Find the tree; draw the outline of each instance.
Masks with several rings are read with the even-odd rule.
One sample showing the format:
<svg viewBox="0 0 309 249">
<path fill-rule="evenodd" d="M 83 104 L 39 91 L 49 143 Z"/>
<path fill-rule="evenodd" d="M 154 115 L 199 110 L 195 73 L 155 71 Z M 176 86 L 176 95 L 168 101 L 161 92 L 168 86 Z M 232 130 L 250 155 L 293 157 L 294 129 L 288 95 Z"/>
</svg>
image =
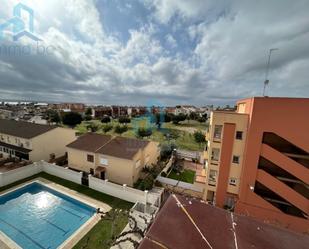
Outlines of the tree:
<svg viewBox="0 0 309 249">
<path fill-rule="evenodd" d="M 204 143 L 206 141 L 205 138 L 205 134 L 204 136 L 203 132 L 199 131 L 195 131 L 194 134 L 194 138 L 197 143 Z"/>
<path fill-rule="evenodd" d="M 103 123 L 110 123 L 111 122 L 111 118 L 108 116 L 104 116 L 101 121 Z"/>
<path fill-rule="evenodd" d="M 92 120 L 92 116 L 90 115 L 86 115 L 84 119 L 85 121 L 89 121 Z"/>
<path fill-rule="evenodd" d="M 128 130 L 128 128 L 125 124 L 124 126 L 116 125 L 118 126 L 115 126 L 114 130 L 117 134 L 121 134 L 120 135 Z"/>
<path fill-rule="evenodd" d="M 186 115 L 184 114 L 180 114 L 175 116 L 172 118 L 173 123 L 175 124 L 179 124 L 179 122 L 187 120 L 186 119 Z"/>
<path fill-rule="evenodd" d="M 73 112 L 67 112 L 69 113 L 65 113 L 63 117 L 63 124 L 67 125 L 71 127 L 75 127 L 76 125 L 81 123 L 82 121 L 82 117 L 79 113 Z"/>
<path fill-rule="evenodd" d="M 44 120 L 45 119 L 50 123 L 55 123 L 57 124 L 61 122 L 61 118 L 59 114 L 56 110 L 50 110 L 52 109 L 48 110 L 47 110 L 44 116 Z"/>
<path fill-rule="evenodd" d="M 85 113 L 86 116 L 91 116 L 92 114 L 92 110 L 89 106 L 89 109 L 88 107 Z"/>
<path fill-rule="evenodd" d="M 91 132 L 95 132 L 99 130 L 99 128 L 100 128 L 98 124 L 91 122 L 91 123 L 87 125 L 87 129 L 89 130 L 90 128 Z"/>
<path fill-rule="evenodd" d="M 144 137 L 148 137 L 152 135 L 152 129 L 150 128 L 146 128 L 140 127 L 137 132 L 138 136 L 144 138 Z"/>
<path fill-rule="evenodd" d="M 120 116 L 118 120 L 120 124 L 126 124 L 131 122 L 131 119 L 130 118 L 125 116 L 121 116 L 121 118 Z"/>
<path fill-rule="evenodd" d="M 171 122 L 174 115 L 173 114 L 169 114 L 168 113 L 164 114 L 164 122 L 168 123 Z"/>
<path fill-rule="evenodd" d="M 102 129 L 104 133 L 106 133 L 113 129 L 113 126 L 109 124 L 105 124 L 107 125 L 104 125 Z"/>
<path fill-rule="evenodd" d="M 208 120 L 204 117 L 200 117 L 199 119 L 198 117 L 198 122 L 203 123 L 207 121 Z"/>
<path fill-rule="evenodd" d="M 159 147 L 161 147 L 160 150 L 160 155 L 161 159 L 165 159 L 170 157 L 172 154 L 174 149 L 178 148 L 177 147 L 174 143 L 164 143 Z"/>
<path fill-rule="evenodd" d="M 198 118 L 198 114 L 196 112 L 192 112 L 190 113 L 188 118 L 191 120 L 197 120 Z"/>
</svg>

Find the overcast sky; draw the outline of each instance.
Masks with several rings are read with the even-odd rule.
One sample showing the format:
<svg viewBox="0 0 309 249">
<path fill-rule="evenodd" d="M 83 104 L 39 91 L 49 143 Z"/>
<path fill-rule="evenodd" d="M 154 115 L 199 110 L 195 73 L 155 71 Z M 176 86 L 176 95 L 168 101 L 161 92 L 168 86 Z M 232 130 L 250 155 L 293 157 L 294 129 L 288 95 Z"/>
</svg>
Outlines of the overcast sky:
<svg viewBox="0 0 309 249">
<path fill-rule="evenodd" d="M 23 37 L 17 42 L 12 41 L 12 30 L 7 29 L 0 43 L 0 99 L 40 100 L 65 102 L 69 101 L 90 103 L 144 105 L 151 103 L 159 103 L 163 105 L 188 104 L 202 105 L 211 104 L 231 104 L 238 99 L 262 94 L 268 50 L 272 48 L 280 48 L 273 53 L 269 76 L 270 84 L 266 93 L 271 96 L 309 97 L 309 0 L 303 0 L 212 0 L 64 0 L 36 0 L 14 1 L 0 0 L 0 25 L 13 17 L 13 8 L 19 1 L 34 9 L 35 19 L 34 33 L 43 40 L 38 45 L 49 49 L 47 54 L 36 54 L 36 42 Z M 20 54 L 4 53 L 4 47 L 17 46 L 31 46 L 31 53 Z"/>
</svg>

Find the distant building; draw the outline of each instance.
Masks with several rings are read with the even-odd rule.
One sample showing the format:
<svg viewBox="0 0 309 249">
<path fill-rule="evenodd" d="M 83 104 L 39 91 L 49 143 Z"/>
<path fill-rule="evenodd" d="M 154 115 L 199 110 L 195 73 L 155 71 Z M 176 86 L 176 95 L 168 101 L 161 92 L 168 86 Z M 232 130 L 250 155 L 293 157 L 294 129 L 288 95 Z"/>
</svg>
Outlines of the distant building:
<svg viewBox="0 0 309 249">
<path fill-rule="evenodd" d="M 92 116 L 96 119 L 101 119 L 105 116 L 112 116 L 112 111 L 113 111 L 111 106 L 99 106 L 97 107 L 93 107 L 92 110 Z"/>
<path fill-rule="evenodd" d="M 65 112 L 75 112 L 79 113 L 83 115 L 85 113 L 86 109 L 86 108 L 85 104 L 79 103 L 60 103 L 58 104 L 49 104 L 48 108 L 52 109 Z"/>
<path fill-rule="evenodd" d="M 137 181 L 144 166 L 150 166 L 157 161 L 159 154 L 158 144 L 156 142 L 119 137 L 112 138 L 111 136 L 89 133 L 80 137 L 75 141 L 67 145 L 68 159 L 68 163 L 70 168 L 92 174 L 102 179 L 106 179 L 119 184 L 126 184 L 131 187 Z"/>
<path fill-rule="evenodd" d="M 0 120 L 0 154 L 4 157 L 14 157 L 27 160 L 36 161 L 42 160 L 49 161 L 53 157 L 63 156 L 66 151 L 66 145 L 75 140 L 75 130 L 53 126 L 43 125 L 20 121 L 8 120 Z"/>
<path fill-rule="evenodd" d="M 309 211 L 309 131 L 309 99 L 256 97 L 238 101 L 236 111 L 215 111 L 211 114 L 209 131 L 206 136 L 208 143 L 208 148 L 205 154 L 207 174 L 207 180 L 205 188 L 205 199 L 220 207 L 234 208 L 237 213 L 249 215 L 299 231 L 309 232 L 309 223 L 308 219 Z"/>
</svg>

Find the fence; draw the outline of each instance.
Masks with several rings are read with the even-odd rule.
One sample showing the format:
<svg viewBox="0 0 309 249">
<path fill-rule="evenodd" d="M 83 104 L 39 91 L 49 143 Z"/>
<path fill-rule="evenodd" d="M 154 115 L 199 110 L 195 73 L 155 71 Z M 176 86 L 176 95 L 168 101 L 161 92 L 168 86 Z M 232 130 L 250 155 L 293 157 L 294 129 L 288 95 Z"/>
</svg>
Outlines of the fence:
<svg viewBox="0 0 309 249">
<path fill-rule="evenodd" d="M 81 184 L 82 172 L 77 172 L 69 169 L 45 162 L 46 161 L 41 161 L 36 163 L 6 172 L 0 174 L 0 187 L 4 186 L 37 174 L 41 172 L 45 172 L 63 179 L 80 184 Z M 159 195 L 154 193 L 154 194 L 128 187 L 124 184 L 123 186 L 96 178 L 90 175 L 89 176 L 89 186 L 90 188 L 109 195 L 134 203 L 139 202 L 143 203 L 147 202 L 155 205 L 158 201 Z"/>
<path fill-rule="evenodd" d="M 165 177 L 163 177 L 159 175 L 156 179 L 158 181 L 165 184 L 173 186 L 177 186 L 177 187 L 190 190 L 201 193 L 203 192 L 203 187 L 188 183 L 180 181 L 179 181 Z"/>
<path fill-rule="evenodd" d="M 23 167 L 8 171 L 9 172 L 0 173 L 0 187 L 7 185 L 26 178 L 37 174 L 41 172 L 45 172 L 52 175 L 80 184 L 81 184 L 81 179 L 82 173 L 78 172 L 52 164 L 42 161 L 40 161 Z"/>
<path fill-rule="evenodd" d="M 123 186 L 109 182 L 106 180 L 102 180 L 89 175 L 89 186 L 90 188 L 109 195 L 114 196 L 127 201 L 135 203 L 136 202 L 140 202 L 145 203 L 147 198 L 148 198 L 148 193 L 147 191 L 143 192 L 143 191 L 131 188 L 124 185 Z"/>
</svg>

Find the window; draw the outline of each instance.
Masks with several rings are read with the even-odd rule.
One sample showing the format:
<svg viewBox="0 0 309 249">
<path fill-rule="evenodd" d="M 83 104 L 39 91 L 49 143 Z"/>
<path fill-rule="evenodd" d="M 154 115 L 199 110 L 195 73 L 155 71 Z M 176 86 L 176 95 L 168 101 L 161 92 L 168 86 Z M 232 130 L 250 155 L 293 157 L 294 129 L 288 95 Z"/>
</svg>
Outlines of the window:
<svg viewBox="0 0 309 249">
<path fill-rule="evenodd" d="M 105 157 L 100 157 L 100 164 L 107 166 L 108 164 L 108 159 L 104 158 Z"/>
<path fill-rule="evenodd" d="M 92 155 L 87 154 L 87 161 L 90 162 L 94 162 L 94 156 Z"/>
<path fill-rule="evenodd" d="M 235 178 L 230 178 L 229 183 L 231 185 L 236 186 L 237 184 L 237 179 Z"/>
<path fill-rule="evenodd" d="M 208 185 L 213 186 L 217 185 L 216 184 L 217 171 L 213 170 L 210 170 L 209 175 Z"/>
<path fill-rule="evenodd" d="M 30 146 L 29 140 L 28 142 L 27 140 L 25 144 L 28 149 Z"/>
<path fill-rule="evenodd" d="M 220 149 L 216 148 L 213 148 L 212 151 L 211 156 L 211 160 L 216 161 L 220 160 L 219 159 Z"/>
<path fill-rule="evenodd" d="M 239 164 L 239 156 L 233 156 L 233 163 Z"/>
<path fill-rule="evenodd" d="M 241 131 L 236 131 L 236 139 L 238 140 L 242 140 L 243 132 Z"/>
<path fill-rule="evenodd" d="M 222 125 L 215 125 L 214 132 L 214 139 L 221 139 L 222 127 Z"/>
</svg>

